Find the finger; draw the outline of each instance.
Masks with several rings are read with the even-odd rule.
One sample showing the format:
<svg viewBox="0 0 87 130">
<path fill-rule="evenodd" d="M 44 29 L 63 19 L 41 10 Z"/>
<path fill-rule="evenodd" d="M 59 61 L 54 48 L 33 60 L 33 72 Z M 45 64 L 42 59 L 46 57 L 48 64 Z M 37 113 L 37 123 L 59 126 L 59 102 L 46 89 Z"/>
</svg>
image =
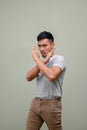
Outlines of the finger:
<svg viewBox="0 0 87 130">
<path fill-rule="evenodd" d="M 32 45 L 32 49 L 35 50 L 36 50 L 36 49 L 35 45 Z"/>
<path fill-rule="evenodd" d="M 53 50 L 55 51 L 56 47 L 54 46 Z"/>
<path fill-rule="evenodd" d="M 51 52 L 51 57 L 54 53 L 55 49 L 55 47 L 54 47 Z"/>
<path fill-rule="evenodd" d="M 33 43 L 32 48 L 35 48 L 34 44 Z"/>
<path fill-rule="evenodd" d="M 52 53 L 54 53 L 55 49 L 55 47 L 52 49 Z"/>
</svg>

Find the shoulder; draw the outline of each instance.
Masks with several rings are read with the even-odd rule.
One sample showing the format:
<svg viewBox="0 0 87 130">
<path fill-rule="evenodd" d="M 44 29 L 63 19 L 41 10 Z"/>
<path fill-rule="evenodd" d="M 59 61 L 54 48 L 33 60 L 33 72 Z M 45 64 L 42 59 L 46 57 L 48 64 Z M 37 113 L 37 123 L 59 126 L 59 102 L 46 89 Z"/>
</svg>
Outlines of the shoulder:
<svg viewBox="0 0 87 130">
<path fill-rule="evenodd" d="M 64 60 L 64 56 L 60 55 L 55 55 L 50 59 L 53 60 Z"/>
<path fill-rule="evenodd" d="M 62 71 L 65 67 L 66 69 L 66 64 L 64 56 L 60 55 L 54 55 L 51 59 L 53 66 L 60 66 L 58 67 L 62 68 Z"/>
</svg>

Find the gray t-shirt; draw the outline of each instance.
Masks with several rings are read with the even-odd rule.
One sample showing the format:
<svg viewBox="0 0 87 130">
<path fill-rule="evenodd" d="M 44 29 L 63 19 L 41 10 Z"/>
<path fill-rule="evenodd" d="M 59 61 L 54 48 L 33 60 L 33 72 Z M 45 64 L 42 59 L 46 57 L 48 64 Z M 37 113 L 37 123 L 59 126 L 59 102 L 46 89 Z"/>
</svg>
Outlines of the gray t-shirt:
<svg viewBox="0 0 87 130">
<path fill-rule="evenodd" d="M 49 61 L 46 65 L 46 66 L 50 68 L 50 67 L 55 66 L 57 66 L 61 68 L 62 69 L 62 73 L 60 75 L 55 81 L 51 81 L 41 72 L 38 74 L 37 79 L 37 92 L 36 97 L 45 98 L 50 99 L 56 97 L 62 97 L 62 88 L 63 80 L 66 68 L 66 64 L 63 56 L 57 55 L 53 55 L 55 56 L 51 57 Z"/>
</svg>

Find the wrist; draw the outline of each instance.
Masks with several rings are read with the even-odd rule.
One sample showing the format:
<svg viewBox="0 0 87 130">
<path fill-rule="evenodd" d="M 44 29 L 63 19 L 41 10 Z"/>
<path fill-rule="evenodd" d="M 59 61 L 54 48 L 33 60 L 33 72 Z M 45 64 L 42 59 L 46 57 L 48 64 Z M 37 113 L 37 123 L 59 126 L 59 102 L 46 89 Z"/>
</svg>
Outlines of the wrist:
<svg viewBox="0 0 87 130">
<path fill-rule="evenodd" d="M 39 59 L 41 58 L 34 58 L 34 60 L 36 63 L 41 60 Z"/>
<path fill-rule="evenodd" d="M 47 63 L 47 62 L 46 58 L 41 61 L 45 64 Z"/>
</svg>

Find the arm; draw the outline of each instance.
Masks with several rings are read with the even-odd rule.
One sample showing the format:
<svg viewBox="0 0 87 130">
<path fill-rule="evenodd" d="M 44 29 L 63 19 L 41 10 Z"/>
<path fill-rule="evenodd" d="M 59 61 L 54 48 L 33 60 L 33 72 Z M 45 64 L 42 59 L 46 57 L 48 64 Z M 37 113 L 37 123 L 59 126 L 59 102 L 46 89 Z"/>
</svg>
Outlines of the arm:
<svg viewBox="0 0 87 130">
<path fill-rule="evenodd" d="M 39 69 L 49 80 L 54 81 L 57 77 L 58 79 L 58 76 L 62 73 L 62 69 L 56 66 L 54 66 L 50 68 L 49 68 L 41 61 L 38 53 L 35 47 L 32 48 L 33 58 L 37 65 Z M 48 61 L 53 54 L 54 50 L 54 49 L 50 52 L 49 52 L 47 56 L 44 60 L 47 62 L 48 62 Z"/>
<path fill-rule="evenodd" d="M 37 76 L 40 71 L 40 70 L 37 65 L 35 67 L 28 71 L 27 75 L 26 76 L 27 81 L 31 81 L 32 80 Z"/>
<path fill-rule="evenodd" d="M 56 66 L 54 66 L 50 68 L 49 68 L 43 64 L 43 63 L 40 59 L 36 58 L 38 59 L 35 59 L 35 63 L 36 62 L 38 67 L 40 70 L 49 80 L 54 81 L 57 77 L 58 79 L 58 76 L 62 73 L 62 69 Z"/>
<path fill-rule="evenodd" d="M 26 80 L 29 81 L 33 80 L 34 78 L 36 78 L 39 72 L 40 72 L 40 68 L 38 67 L 38 65 L 35 66 L 35 67 L 28 71 L 26 75 Z M 49 60 L 51 55 L 50 53 L 45 59 L 43 59 L 41 62 L 42 64 L 46 64 Z M 32 51 L 34 51 L 34 53 L 36 53 L 37 54 L 37 52 L 36 49 L 32 49 Z M 38 58 L 39 58 L 39 54 L 38 54 Z M 33 52 L 32 52 L 33 53 Z"/>
</svg>

